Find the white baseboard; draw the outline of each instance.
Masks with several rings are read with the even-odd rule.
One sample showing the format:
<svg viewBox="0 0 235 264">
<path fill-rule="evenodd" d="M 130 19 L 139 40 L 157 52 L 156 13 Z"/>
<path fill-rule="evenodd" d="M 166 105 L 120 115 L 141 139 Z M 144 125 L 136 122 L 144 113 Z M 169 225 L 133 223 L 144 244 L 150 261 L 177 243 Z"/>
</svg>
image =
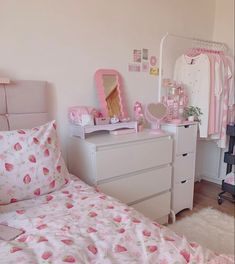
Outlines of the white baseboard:
<svg viewBox="0 0 235 264">
<path fill-rule="evenodd" d="M 200 182 L 202 179 L 201 175 L 195 175 L 194 182 Z"/>
<path fill-rule="evenodd" d="M 204 180 L 215 183 L 221 185 L 222 183 L 222 179 L 212 177 L 209 175 L 200 175 L 200 177 L 203 181 Z"/>
</svg>

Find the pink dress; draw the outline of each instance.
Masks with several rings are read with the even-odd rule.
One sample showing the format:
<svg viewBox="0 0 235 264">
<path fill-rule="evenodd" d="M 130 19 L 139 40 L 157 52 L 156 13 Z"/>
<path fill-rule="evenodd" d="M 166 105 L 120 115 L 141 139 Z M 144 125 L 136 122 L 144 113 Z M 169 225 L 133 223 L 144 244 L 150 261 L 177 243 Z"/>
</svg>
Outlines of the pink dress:
<svg viewBox="0 0 235 264">
<path fill-rule="evenodd" d="M 215 80 L 216 82 L 215 75 L 215 56 L 211 54 L 208 54 L 208 57 L 210 61 L 210 99 L 209 114 L 208 131 L 208 135 L 211 135 L 215 133 L 216 114 L 215 91 Z"/>
<path fill-rule="evenodd" d="M 221 118 L 219 126 L 220 130 L 220 132 L 219 130 L 220 139 L 217 143 L 218 147 L 225 148 L 226 146 L 226 127 L 228 123 L 228 113 L 229 107 L 231 107 L 234 103 L 234 89 L 232 86 L 233 79 L 231 62 L 229 58 L 225 56 L 221 56 L 222 62 L 223 60 L 224 68 L 223 91 L 223 95 L 221 99 Z"/>
</svg>

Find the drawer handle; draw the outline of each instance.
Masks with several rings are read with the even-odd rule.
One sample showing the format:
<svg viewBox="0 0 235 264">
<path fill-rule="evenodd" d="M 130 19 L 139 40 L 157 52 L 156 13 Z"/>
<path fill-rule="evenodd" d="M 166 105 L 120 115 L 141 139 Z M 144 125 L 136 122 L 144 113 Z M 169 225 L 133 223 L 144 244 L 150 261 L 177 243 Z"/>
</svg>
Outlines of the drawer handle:
<svg viewBox="0 0 235 264">
<path fill-rule="evenodd" d="M 183 184 L 186 183 L 186 180 L 180 182 Z"/>
<path fill-rule="evenodd" d="M 190 126 L 188 125 L 184 125 L 185 128 L 188 128 Z"/>
<path fill-rule="evenodd" d="M 184 157 L 188 155 L 188 153 L 183 154 L 181 155 L 184 156 Z"/>
</svg>

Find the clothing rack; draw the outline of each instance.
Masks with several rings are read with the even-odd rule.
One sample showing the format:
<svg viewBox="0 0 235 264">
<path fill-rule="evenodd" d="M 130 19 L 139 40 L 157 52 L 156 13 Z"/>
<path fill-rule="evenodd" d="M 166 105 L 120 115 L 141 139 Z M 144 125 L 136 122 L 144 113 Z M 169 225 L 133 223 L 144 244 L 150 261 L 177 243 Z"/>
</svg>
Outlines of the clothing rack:
<svg viewBox="0 0 235 264">
<path fill-rule="evenodd" d="M 163 70 L 163 59 L 165 44 L 166 40 L 170 37 L 175 39 L 179 39 L 187 41 L 190 41 L 192 45 L 192 48 L 200 48 L 205 49 L 203 48 L 214 50 L 221 51 L 225 54 L 229 54 L 229 48 L 226 43 L 214 41 L 203 39 L 191 37 L 180 35 L 168 33 L 162 37 L 160 44 L 159 66 L 159 70 L 158 91 L 158 101 L 161 102 L 162 90 Z M 221 164 L 219 163 L 217 170 L 217 174 L 219 175 Z M 222 157 L 222 152 L 220 149 L 220 161 Z"/>
<path fill-rule="evenodd" d="M 158 95 L 158 100 L 160 103 L 161 99 L 162 82 L 163 70 L 163 56 L 164 46 L 166 39 L 170 37 L 175 38 L 182 39 L 186 40 L 191 41 L 194 47 L 205 48 L 209 49 L 208 48 L 219 51 L 223 51 L 224 53 L 228 53 L 229 48 L 228 48 L 227 44 L 226 44 L 222 42 L 218 42 L 204 39 L 188 37 L 186 36 L 179 35 L 167 33 L 166 35 L 162 37 L 160 44 L 160 48 L 159 67 L 159 76 Z"/>
</svg>

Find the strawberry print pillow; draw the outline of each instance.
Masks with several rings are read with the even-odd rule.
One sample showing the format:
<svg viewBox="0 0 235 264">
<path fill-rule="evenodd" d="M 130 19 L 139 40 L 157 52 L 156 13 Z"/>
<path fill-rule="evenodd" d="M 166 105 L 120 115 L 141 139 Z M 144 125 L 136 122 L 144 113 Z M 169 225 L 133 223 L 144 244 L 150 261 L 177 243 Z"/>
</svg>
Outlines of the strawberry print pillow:
<svg viewBox="0 0 235 264">
<path fill-rule="evenodd" d="M 26 130 L 21 130 L 0 132 L 0 205 L 14 202 L 35 197 L 49 193 L 62 187 L 69 180 L 69 175 L 61 154 L 58 143 L 55 120 L 42 126 Z"/>
</svg>

